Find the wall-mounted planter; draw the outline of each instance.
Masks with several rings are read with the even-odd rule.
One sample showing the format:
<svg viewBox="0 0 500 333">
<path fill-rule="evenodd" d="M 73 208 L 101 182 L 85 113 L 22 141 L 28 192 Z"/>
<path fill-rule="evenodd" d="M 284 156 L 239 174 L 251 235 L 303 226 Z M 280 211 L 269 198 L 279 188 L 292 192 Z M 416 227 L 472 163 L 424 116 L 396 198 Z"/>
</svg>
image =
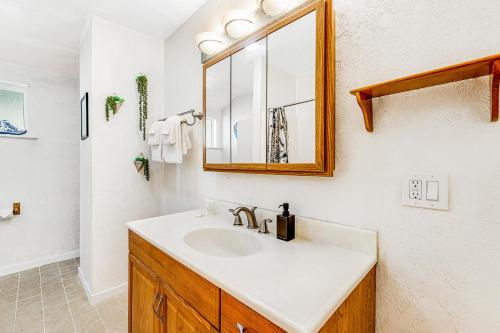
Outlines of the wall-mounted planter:
<svg viewBox="0 0 500 333">
<path fill-rule="evenodd" d="M 106 121 L 109 121 L 111 111 L 113 115 L 117 113 L 125 101 L 124 99 L 116 95 L 112 95 L 114 96 L 108 96 L 106 99 L 105 105 L 105 109 Z"/>
<path fill-rule="evenodd" d="M 148 80 L 145 74 L 140 74 L 136 79 L 137 86 L 137 90 L 139 95 L 139 128 L 142 133 L 143 140 L 147 139 L 146 138 L 146 121 L 148 117 Z"/>
<path fill-rule="evenodd" d="M 150 179 L 149 164 L 149 160 L 141 153 L 140 155 L 135 158 L 134 162 L 137 172 L 139 172 L 144 169 L 144 174 L 148 182 Z"/>
</svg>

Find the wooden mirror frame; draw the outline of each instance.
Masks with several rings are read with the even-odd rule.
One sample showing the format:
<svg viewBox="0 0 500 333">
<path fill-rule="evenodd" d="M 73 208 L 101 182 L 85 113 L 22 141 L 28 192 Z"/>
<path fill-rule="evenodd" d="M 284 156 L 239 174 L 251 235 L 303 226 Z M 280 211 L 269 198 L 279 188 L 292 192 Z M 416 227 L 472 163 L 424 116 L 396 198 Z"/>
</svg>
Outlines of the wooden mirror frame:
<svg viewBox="0 0 500 333">
<path fill-rule="evenodd" d="M 206 120 L 206 72 L 208 68 L 229 57 L 251 44 L 263 38 L 310 13 L 316 11 L 316 127 L 316 142 L 315 163 L 226 163 L 206 163 L 206 128 L 204 120 L 203 153 L 203 171 L 266 174 L 273 174 L 305 176 L 333 176 L 334 164 L 335 140 L 335 28 L 333 0 L 316 0 L 308 2 L 274 22 L 267 25 L 226 49 L 203 64 L 203 119 Z"/>
</svg>

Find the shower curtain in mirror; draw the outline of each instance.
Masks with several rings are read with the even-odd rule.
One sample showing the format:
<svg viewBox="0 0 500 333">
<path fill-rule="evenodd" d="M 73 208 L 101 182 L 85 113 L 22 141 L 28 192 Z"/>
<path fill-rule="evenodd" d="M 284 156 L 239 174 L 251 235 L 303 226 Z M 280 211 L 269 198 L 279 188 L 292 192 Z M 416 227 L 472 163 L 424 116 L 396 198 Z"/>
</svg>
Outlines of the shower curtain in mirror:
<svg viewBox="0 0 500 333">
<path fill-rule="evenodd" d="M 271 108 L 271 119 L 269 137 L 269 150 L 268 148 L 269 155 L 269 159 L 268 163 L 288 163 L 288 126 L 284 107 L 280 107 L 276 108 Z"/>
</svg>

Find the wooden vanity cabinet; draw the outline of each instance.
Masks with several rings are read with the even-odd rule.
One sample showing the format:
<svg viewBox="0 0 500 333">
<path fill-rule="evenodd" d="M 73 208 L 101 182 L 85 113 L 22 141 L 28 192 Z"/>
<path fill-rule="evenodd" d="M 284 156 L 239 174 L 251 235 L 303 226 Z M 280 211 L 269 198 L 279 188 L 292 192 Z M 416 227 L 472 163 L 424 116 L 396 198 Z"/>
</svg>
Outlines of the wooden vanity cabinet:
<svg viewBox="0 0 500 333">
<path fill-rule="evenodd" d="M 222 296 L 221 301 L 222 305 L 221 328 L 221 333 L 234 333 L 238 332 L 236 328 L 240 325 L 244 328 L 244 333 L 260 333 L 264 332 L 283 333 L 287 333 L 285 331 L 236 299 L 230 295 L 222 291 Z"/>
<path fill-rule="evenodd" d="M 230 333 L 280 333 L 286 331 L 191 270 L 164 253 L 130 230 L 129 240 L 129 333 L 211 333 L 215 332 Z M 363 279 L 321 329 L 319 333 L 375 333 L 375 266 Z"/>
<path fill-rule="evenodd" d="M 163 284 L 162 289 L 164 297 L 164 301 L 162 310 L 163 318 L 163 328 L 162 333 L 178 332 L 187 333 L 202 333 L 219 332 L 212 325 L 187 304 L 167 286 Z"/>
<path fill-rule="evenodd" d="M 129 256 L 129 332 L 140 333 L 158 333 L 162 332 L 160 319 L 155 312 L 161 290 L 161 283 L 158 277 L 133 256 Z"/>
<path fill-rule="evenodd" d="M 138 333 L 168 333 L 172 332 L 193 333 L 202 333 L 219 332 L 213 326 L 185 302 L 170 288 L 136 258 L 130 254 L 129 263 L 130 270 L 129 275 L 129 332 Z"/>
</svg>

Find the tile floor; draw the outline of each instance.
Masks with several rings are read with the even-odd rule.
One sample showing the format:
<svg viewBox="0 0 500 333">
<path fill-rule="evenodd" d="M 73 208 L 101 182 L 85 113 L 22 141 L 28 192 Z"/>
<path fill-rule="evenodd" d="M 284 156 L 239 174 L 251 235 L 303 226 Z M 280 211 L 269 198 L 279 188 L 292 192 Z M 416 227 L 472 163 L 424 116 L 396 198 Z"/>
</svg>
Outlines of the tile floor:
<svg viewBox="0 0 500 333">
<path fill-rule="evenodd" d="M 35 333 L 127 333 L 127 293 L 95 305 L 89 304 L 79 280 L 77 270 L 79 262 L 78 258 L 51 264 L 6 276 L 0 278 L 0 333 L 16 333 L 20 332 Z"/>
</svg>

